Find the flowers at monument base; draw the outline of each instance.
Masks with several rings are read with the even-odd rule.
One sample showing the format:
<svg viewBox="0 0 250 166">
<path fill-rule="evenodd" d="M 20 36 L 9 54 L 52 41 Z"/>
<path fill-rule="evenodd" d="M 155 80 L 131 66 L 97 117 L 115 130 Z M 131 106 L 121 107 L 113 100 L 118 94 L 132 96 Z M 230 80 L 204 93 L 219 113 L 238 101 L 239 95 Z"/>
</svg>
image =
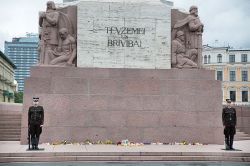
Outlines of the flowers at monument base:
<svg viewBox="0 0 250 166">
<path fill-rule="evenodd" d="M 103 143 L 106 144 L 112 144 L 114 143 L 110 140 L 107 140 Z"/>
<path fill-rule="evenodd" d="M 51 143 L 48 144 L 52 145 L 64 145 L 69 144 L 69 142 L 65 140 L 61 141 L 55 141 Z"/>
<path fill-rule="evenodd" d="M 117 142 L 117 146 L 124 146 L 128 147 L 137 146 L 142 146 L 145 144 L 143 143 L 139 143 L 131 142 L 127 139 Z"/>
<path fill-rule="evenodd" d="M 168 143 L 156 142 L 147 142 L 141 143 L 130 141 L 127 139 L 123 139 L 125 140 L 118 141 L 116 144 L 118 146 L 132 147 L 136 146 L 153 145 L 187 145 L 196 145 L 200 146 L 205 144 L 203 144 L 198 142 L 193 143 L 189 143 L 189 142 L 184 140 L 180 142 L 172 142 Z M 83 142 L 71 142 L 66 140 L 58 141 L 54 141 L 50 143 L 47 143 L 47 145 L 115 145 L 115 143 L 111 140 L 107 139 L 108 140 L 98 140 L 95 142 L 90 139 L 87 139 Z"/>
<path fill-rule="evenodd" d="M 91 140 L 90 139 L 86 139 L 84 142 L 84 144 L 89 144 L 89 145 L 93 144 Z"/>
</svg>

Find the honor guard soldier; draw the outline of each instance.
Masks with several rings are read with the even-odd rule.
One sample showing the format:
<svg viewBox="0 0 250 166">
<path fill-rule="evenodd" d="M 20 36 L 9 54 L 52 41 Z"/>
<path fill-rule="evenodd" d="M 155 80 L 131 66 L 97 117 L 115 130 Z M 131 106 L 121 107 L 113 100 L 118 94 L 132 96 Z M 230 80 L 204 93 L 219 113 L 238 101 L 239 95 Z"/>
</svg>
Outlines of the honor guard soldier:
<svg viewBox="0 0 250 166">
<path fill-rule="evenodd" d="M 29 137 L 29 146 L 30 144 L 30 136 L 31 138 L 32 149 L 34 150 L 38 150 L 39 149 L 38 146 L 40 134 L 42 133 L 42 128 L 44 120 L 44 111 L 43 107 L 38 105 L 39 101 L 39 98 L 37 97 L 33 97 L 33 106 L 29 107 L 28 116 Z"/>
<path fill-rule="evenodd" d="M 237 120 L 236 112 L 235 108 L 231 107 L 231 101 L 230 99 L 226 99 L 227 105 L 224 109 L 223 107 L 222 116 L 222 118 L 224 129 L 225 140 L 226 150 L 234 150 L 233 145 L 234 136 L 236 132 L 236 128 Z"/>
</svg>

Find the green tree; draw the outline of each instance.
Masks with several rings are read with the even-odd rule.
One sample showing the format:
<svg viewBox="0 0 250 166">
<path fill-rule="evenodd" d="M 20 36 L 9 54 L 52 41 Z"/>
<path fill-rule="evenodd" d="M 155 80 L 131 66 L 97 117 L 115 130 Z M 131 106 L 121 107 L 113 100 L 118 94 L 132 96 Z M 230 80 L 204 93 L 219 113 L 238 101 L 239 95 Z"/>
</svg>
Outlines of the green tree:
<svg viewBox="0 0 250 166">
<path fill-rule="evenodd" d="M 15 92 L 14 95 L 14 99 L 15 103 L 23 103 L 23 92 Z"/>
</svg>

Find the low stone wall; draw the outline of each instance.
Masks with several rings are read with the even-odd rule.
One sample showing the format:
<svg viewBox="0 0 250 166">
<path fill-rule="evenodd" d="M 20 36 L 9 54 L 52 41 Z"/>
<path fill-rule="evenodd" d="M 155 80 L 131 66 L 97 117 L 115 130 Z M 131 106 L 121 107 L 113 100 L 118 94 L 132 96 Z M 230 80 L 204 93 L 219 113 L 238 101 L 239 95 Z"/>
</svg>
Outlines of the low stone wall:
<svg viewBox="0 0 250 166">
<path fill-rule="evenodd" d="M 236 107 L 237 117 L 237 128 L 244 132 L 248 134 L 250 134 L 250 106 L 236 106 L 235 109 Z"/>
<path fill-rule="evenodd" d="M 25 80 L 24 97 L 24 109 L 22 119 L 22 128 L 21 143 L 24 144 L 27 140 L 27 112 L 28 108 L 32 103 L 32 97 L 36 96 L 40 97 L 40 104 L 44 106 L 45 112 L 45 120 L 43 130 L 41 137 L 41 142 L 49 142 L 59 140 L 65 140 L 81 142 L 89 138 L 94 141 L 110 139 L 114 141 L 119 141 L 123 139 L 127 139 L 138 142 L 179 142 L 185 140 L 190 142 L 213 143 L 222 144 L 224 136 L 221 122 L 222 98 L 221 82 L 214 79 L 214 71 L 206 70 L 189 69 L 185 70 L 173 69 L 164 69 L 160 70 L 148 69 L 118 69 L 86 68 L 48 67 L 31 67 L 31 76 Z"/>
</svg>

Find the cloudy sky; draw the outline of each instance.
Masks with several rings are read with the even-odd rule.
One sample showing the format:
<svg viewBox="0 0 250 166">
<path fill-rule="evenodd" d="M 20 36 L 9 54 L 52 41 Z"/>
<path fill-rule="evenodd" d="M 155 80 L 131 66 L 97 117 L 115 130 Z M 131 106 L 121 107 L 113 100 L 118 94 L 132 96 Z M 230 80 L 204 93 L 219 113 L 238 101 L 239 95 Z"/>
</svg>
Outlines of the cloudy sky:
<svg viewBox="0 0 250 166">
<path fill-rule="evenodd" d="M 250 5 L 249 0 L 169 0 L 174 2 L 174 8 L 179 8 L 188 11 L 191 5 L 195 5 L 199 7 L 199 15 L 201 20 L 204 24 L 203 44 L 225 46 L 229 45 L 235 48 L 250 48 Z M 47 0 L 4 0 L 0 6 L 0 19 L 1 23 L 0 30 L 0 48 L 3 52 L 4 48 L 4 41 L 11 41 L 12 37 L 18 37 L 25 36 L 26 32 L 32 32 L 37 33 L 38 29 L 38 12 L 46 10 L 46 4 Z M 63 0 L 54 0 L 55 3 L 61 3 Z"/>
</svg>

